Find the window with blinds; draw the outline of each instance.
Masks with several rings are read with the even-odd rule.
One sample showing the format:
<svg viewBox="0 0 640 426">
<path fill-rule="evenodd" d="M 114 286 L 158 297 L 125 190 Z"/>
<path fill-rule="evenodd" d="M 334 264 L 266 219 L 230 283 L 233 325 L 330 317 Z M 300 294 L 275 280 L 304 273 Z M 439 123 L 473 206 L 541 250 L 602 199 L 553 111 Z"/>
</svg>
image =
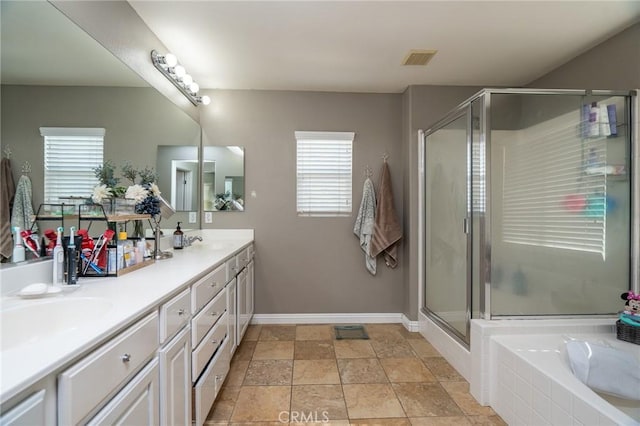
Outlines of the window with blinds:
<svg viewBox="0 0 640 426">
<path fill-rule="evenodd" d="M 39 131 L 44 138 L 44 197 L 45 203 L 59 203 L 61 197 L 77 196 L 90 197 L 94 188 L 99 182 L 94 173 L 94 168 L 103 164 L 103 151 L 105 128 L 58 128 L 42 127 Z"/>
<path fill-rule="evenodd" d="M 295 136 L 297 143 L 297 211 L 300 216 L 350 216 L 352 211 L 352 146 L 355 133 L 351 132 L 310 132 L 296 131 Z"/>
<path fill-rule="evenodd" d="M 503 238 L 504 242 L 557 248 L 597 253 L 605 257 L 606 209 L 606 175 L 600 165 L 606 163 L 606 138 L 582 139 L 577 133 L 575 125 L 561 128 L 556 127 L 545 132 L 538 132 L 534 135 L 523 131 L 518 138 L 504 147 L 503 208 Z"/>
</svg>

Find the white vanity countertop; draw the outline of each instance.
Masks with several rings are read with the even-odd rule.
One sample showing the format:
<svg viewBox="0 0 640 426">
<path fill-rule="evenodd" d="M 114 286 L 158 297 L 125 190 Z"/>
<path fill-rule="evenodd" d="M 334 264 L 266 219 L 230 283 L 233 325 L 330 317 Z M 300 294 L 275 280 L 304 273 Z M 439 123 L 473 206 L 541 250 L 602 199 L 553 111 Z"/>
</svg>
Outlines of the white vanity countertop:
<svg viewBox="0 0 640 426">
<path fill-rule="evenodd" d="M 187 284 L 222 263 L 226 259 L 253 241 L 253 230 L 201 230 L 190 234 L 202 235 L 203 241 L 195 241 L 192 246 L 179 250 L 175 250 L 173 258 L 157 261 L 153 264 L 119 277 L 99 278 L 79 278 L 80 287 L 69 292 L 65 291 L 58 295 L 37 299 L 22 299 L 16 296 L 2 296 L 2 310 L 6 311 L 18 306 L 54 302 L 60 298 L 102 298 L 108 310 L 100 315 L 80 313 L 77 318 L 78 327 L 50 335 L 46 332 L 48 323 L 53 322 L 56 318 L 40 318 L 35 312 L 33 320 L 40 323 L 41 327 L 32 340 L 25 336 L 25 343 L 4 350 L 0 334 L 0 401 L 5 402 L 23 389 L 64 366 L 73 360 L 85 354 L 98 343 L 152 310 L 162 302 L 187 288 Z M 9 327 L 21 327 L 21 325 L 2 323 L 3 333 Z M 31 322 L 29 330 L 38 330 Z"/>
</svg>

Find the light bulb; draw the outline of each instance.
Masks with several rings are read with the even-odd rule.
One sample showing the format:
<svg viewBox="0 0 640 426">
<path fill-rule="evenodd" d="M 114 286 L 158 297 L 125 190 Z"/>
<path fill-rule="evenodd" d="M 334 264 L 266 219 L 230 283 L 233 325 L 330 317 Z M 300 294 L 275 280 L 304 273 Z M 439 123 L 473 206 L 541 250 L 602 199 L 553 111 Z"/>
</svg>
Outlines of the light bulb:
<svg viewBox="0 0 640 426">
<path fill-rule="evenodd" d="M 204 105 L 208 105 L 212 102 L 211 101 L 210 97 L 206 96 L 202 96 L 201 101 L 202 104 Z"/>
<path fill-rule="evenodd" d="M 164 61 L 167 67 L 175 67 L 177 64 L 177 58 L 174 54 L 170 53 L 167 53 L 164 57 Z"/>
<path fill-rule="evenodd" d="M 193 82 L 193 79 L 189 74 L 185 74 L 182 78 L 182 82 L 184 83 L 185 87 L 189 87 Z"/>
<path fill-rule="evenodd" d="M 174 75 L 175 73 L 176 77 L 181 78 L 185 76 L 186 75 L 186 71 L 184 67 L 180 65 L 178 65 L 174 67 Z"/>
<path fill-rule="evenodd" d="M 196 82 L 192 82 L 189 86 L 189 90 L 193 93 L 197 93 L 198 92 L 200 87 L 199 86 Z"/>
</svg>

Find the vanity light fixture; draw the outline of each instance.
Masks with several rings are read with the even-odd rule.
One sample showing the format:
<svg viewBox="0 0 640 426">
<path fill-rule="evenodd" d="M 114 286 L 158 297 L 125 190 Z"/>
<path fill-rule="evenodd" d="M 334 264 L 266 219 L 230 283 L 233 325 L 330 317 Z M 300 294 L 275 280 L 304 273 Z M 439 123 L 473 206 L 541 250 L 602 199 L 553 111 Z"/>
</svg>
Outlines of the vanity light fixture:
<svg viewBox="0 0 640 426">
<path fill-rule="evenodd" d="M 197 94 L 200 88 L 199 86 L 187 72 L 183 66 L 178 64 L 177 57 L 170 53 L 163 55 L 152 49 L 151 58 L 154 66 L 182 92 L 189 100 L 193 105 L 198 106 L 198 104 L 209 105 L 211 101 L 208 96 L 200 96 Z"/>
</svg>

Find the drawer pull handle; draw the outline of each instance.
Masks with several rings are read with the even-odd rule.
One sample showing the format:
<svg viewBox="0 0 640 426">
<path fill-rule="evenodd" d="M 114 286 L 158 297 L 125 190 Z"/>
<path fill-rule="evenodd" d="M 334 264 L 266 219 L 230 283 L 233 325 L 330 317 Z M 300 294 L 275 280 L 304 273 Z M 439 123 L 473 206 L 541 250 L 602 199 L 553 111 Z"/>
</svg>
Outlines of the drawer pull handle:
<svg viewBox="0 0 640 426">
<path fill-rule="evenodd" d="M 219 314 L 216 312 L 211 312 L 210 315 L 212 316 L 216 316 Z"/>
<path fill-rule="evenodd" d="M 214 288 L 217 286 L 217 282 L 213 282 L 212 284 L 211 282 L 211 287 Z"/>
<path fill-rule="evenodd" d="M 180 308 L 182 309 L 179 309 L 177 313 L 178 313 L 179 316 L 181 316 L 185 314 L 185 312 L 186 312 L 184 308 Z"/>
<path fill-rule="evenodd" d="M 123 363 L 128 363 L 131 359 L 131 355 L 127 353 L 125 353 L 120 357 Z"/>
<path fill-rule="evenodd" d="M 216 382 L 217 381 L 222 380 L 222 376 L 220 375 L 215 375 Z"/>
<path fill-rule="evenodd" d="M 212 342 L 213 344 L 217 344 L 219 342 L 215 339 L 213 339 Z"/>
</svg>

